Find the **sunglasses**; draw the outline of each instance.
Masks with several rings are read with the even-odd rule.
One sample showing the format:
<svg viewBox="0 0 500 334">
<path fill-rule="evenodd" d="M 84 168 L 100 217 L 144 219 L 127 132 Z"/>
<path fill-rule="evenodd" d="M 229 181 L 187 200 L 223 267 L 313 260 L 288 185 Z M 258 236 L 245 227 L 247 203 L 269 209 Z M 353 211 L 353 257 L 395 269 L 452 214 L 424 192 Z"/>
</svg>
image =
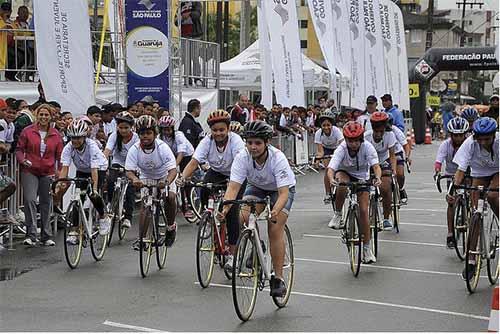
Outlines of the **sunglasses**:
<svg viewBox="0 0 500 334">
<path fill-rule="evenodd" d="M 247 140 L 247 144 L 250 145 L 260 146 L 264 144 L 264 142 L 263 141 L 255 140 Z"/>
</svg>

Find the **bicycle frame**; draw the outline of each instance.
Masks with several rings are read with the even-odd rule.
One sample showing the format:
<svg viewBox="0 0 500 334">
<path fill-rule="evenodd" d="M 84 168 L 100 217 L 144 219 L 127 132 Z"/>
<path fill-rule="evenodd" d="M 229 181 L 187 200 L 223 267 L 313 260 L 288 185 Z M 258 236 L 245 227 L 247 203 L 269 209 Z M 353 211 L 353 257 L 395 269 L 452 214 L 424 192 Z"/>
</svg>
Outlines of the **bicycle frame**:
<svg viewBox="0 0 500 334">
<path fill-rule="evenodd" d="M 86 232 L 87 236 L 92 236 L 93 217 L 90 213 L 88 219 L 85 213 L 85 204 L 90 209 L 92 206 L 92 204 L 87 196 L 90 185 L 85 190 L 77 188 L 75 183 L 76 182 L 72 181 L 73 185 L 71 186 L 70 201 L 70 205 L 75 202 L 79 211 L 79 224 L 83 224 Z M 82 202 L 82 195 L 85 196 L 85 202 Z"/>
</svg>

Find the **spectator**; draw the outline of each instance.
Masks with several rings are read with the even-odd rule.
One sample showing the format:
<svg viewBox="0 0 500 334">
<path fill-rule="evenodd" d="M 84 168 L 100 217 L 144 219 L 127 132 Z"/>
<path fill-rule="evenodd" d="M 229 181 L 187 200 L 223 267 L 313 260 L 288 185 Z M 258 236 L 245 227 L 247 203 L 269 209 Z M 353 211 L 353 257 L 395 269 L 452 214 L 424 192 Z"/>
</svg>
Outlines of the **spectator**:
<svg viewBox="0 0 500 334">
<path fill-rule="evenodd" d="M 113 116 L 114 114 L 114 108 L 118 109 L 118 106 L 113 107 L 112 103 L 107 105 L 103 106 L 102 111 L 102 123 L 105 136 L 106 134 L 106 139 L 112 133 L 116 131 L 116 122 Z M 119 107 L 121 110 L 121 105 Z"/>
<path fill-rule="evenodd" d="M 2 203 L 14 193 L 16 189 L 16 185 L 14 181 L 8 176 L 3 174 L 2 170 L 0 170 L 0 204 Z M 0 130 L 0 153 L 6 153 L 10 150 L 9 144 L 4 139 L 2 142 L 2 138 L 5 138 L 6 130 Z M 2 99 L 0 99 L 0 127 L 3 127 L 5 124 L 3 119 L 5 116 L 7 108 L 7 103 Z"/>
<path fill-rule="evenodd" d="M 249 116 L 249 112 L 248 107 L 249 100 L 247 96 L 245 95 L 240 95 L 239 97 L 239 101 L 235 104 L 231 112 L 231 121 L 236 121 L 240 122 L 243 126 L 246 122 Z"/>
<path fill-rule="evenodd" d="M 318 100 L 318 104 L 321 108 L 325 108 L 327 107 L 326 102 L 326 98 L 324 97 L 320 97 Z"/>
<path fill-rule="evenodd" d="M 496 120 L 498 124 L 499 112 L 499 96 L 497 95 L 492 95 L 489 100 L 489 108 L 487 112 L 482 115 L 484 117 L 490 117 Z"/>
<path fill-rule="evenodd" d="M 138 108 L 136 104 L 132 104 L 127 107 L 127 111 L 135 118 L 137 118 L 141 116 L 140 111 L 139 113 Z"/>
<path fill-rule="evenodd" d="M 62 138 L 63 142 L 64 145 L 68 143 L 70 139 L 68 138 L 66 134 L 66 130 L 73 120 L 73 117 L 71 113 L 67 111 L 62 113 L 60 118 L 56 121 L 55 127 L 58 131 Z"/>
<path fill-rule="evenodd" d="M 274 104 L 272 107 L 271 112 L 268 116 L 268 118 L 267 120 L 270 125 L 274 127 L 278 126 L 281 115 L 281 105 L 277 104 Z"/>
<path fill-rule="evenodd" d="M 314 110 L 312 106 L 311 106 L 309 107 L 308 107 L 306 120 L 305 124 L 308 129 L 309 129 L 311 133 L 315 131 L 316 127 L 315 128 L 316 116 Z"/>
<path fill-rule="evenodd" d="M 143 102 L 144 109 L 143 114 L 144 115 L 149 115 L 154 117 L 155 116 L 154 111 L 153 104 L 149 102 Z"/>
<path fill-rule="evenodd" d="M 87 115 L 89 119 L 92 124 L 89 124 L 90 128 L 90 138 L 95 140 L 103 146 L 104 146 L 107 139 L 102 126 L 102 110 L 96 106 L 92 106 L 87 109 Z"/>
<path fill-rule="evenodd" d="M 20 31 L 10 35 L 8 42 L 8 68 L 17 70 L 19 69 L 31 67 L 33 62 L 34 47 L 31 41 L 24 41 L 18 42 L 13 38 L 16 36 L 28 36 L 32 34 L 27 31 Z M 12 24 L 12 29 L 27 30 L 29 29 L 29 25 L 27 21 L 29 17 L 29 11 L 27 6 L 19 6 L 16 20 Z M 16 76 L 19 71 L 9 71 L 5 73 L 7 79 L 13 81 L 20 81 Z"/>
<path fill-rule="evenodd" d="M 39 200 L 39 205 L 41 220 L 41 231 L 40 240 L 43 245 L 48 246 L 54 246 L 55 242 L 52 239 L 52 234 L 49 221 L 50 208 L 51 200 L 50 189 L 52 178 L 58 174 L 56 168 L 61 167 L 59 162 L 63 147 L 62 139 L 58 131 L 50 126 L 51 118 L 51 109 L 50 105 L 42 104 L 35 110 L 36 122 L 22 131 L 16 151 L 16 157 L 21 166 L 21 179 L 23 190 L 26 233 L 25 245 L 32 246 L 37 242 L 37 197 Z"/>
<path fill-rule="evenodd" d="M 328 99 L 328 100 L 326 104 L 326 108 L 331 108 L 335 106 L 335 100 L 333 99 Z"/>
<path fill-rule="evenodd" d="M 0 71 L 7 69 L 8 53 L 8 32 L 2 31 L 0 34 Z M 9 2 L 5 2 L 0 5 L 0 29 L 12 29 L 12 25 L 10 19 L 12 11 L 12 7 Z"/>
<path fill-rule="evenodd" d="M 183 1 L 180 3 L 181 21 L 181 36 L 185 38 L 196 39 L 202 37 L 203 31 L 201 21 L 201 11 L 202 7 L 200 2 L 190 1 Z M 176 13 L 175 20 L 175 25 L 178 26 L 178 22 L 179 20 Z"/>
<path fill-rule="evenodd" d="M 194 119 L 199 117 L 201 112 L 201 105 L 200 101 L 196 99 L 193 99 L 188 102 L 187 108 L 187 112 L 181 122 L 179 126 L 179 131 L 182 131 L 190 143 L 196 148 L 202 138 L 203 130 L 201 124 Z"/>
<path fill-rule="evenodd" d="M 393 124 L 399 128 L 400 130 L 404 132 L 405 130 L 404 118 L 402 112 L 395 106 L 393 106 L 392 97 L 390 94 L 386 94 L 381 97 L 383 107 L 385 108 L 385 112 L 392 115 L 393 119 Z"/>
<path fill-rule="evenodd" d="M 377 111 L 377 105 L 378 105 L 376 96 L 371 95 L 367 97 L 366 103 L 366 107 L 364 111 L 360 113 L 360 115 L 356 117 L 356 122 L 360 123 L 365 129 L 365 131 L 371 130 L 371 125 L 370 118 L 371 114 Z"/>
<path fill-rule="evenodd" d="M 264 106 L 260 104 L 256 104 L 251 115 L 250 120 L 260 120 L 264 121 L 266 120 L 265 113 L 265 108 Z"/>
<path fill-rule="evenodd" d="M 19 137 L 23 129 L 33 124 L 35 120 L 35 118 L 27 105 L 24 100 L 18 100 L 16 102 L 18 114 L 14 122 L 15 131 L 14 132 L 14 136 L 13 149 L 15 150 Z"/>
<path fill-rule="evenodd" d="M 46 102 L 52 107 L 52 111 L 53 115 L 51 116 L 54 116 L 54 114 L 59 114 L 61 111 L 61 105 L 56 101 L 48 101 L 50 102 Z"/>
<path fill-rule="evenodd" d="M 144 115 L 144 102 L 140 101 L 139 101 L 137 102 L 136 103 L 137 111 L 140 116 Z"/>
<path fill-rule="evenodd" d="M 14 141 L 14 137 L 15 127 L 13 122 L 16 118 L 17 112 L 14 107 L 15 100 L 7 104 L 5 110 L 3 114 L 3 118 L 0 122 L 0 153 L 5 154 L 3 153 L 8 153 L 11 149 Z"/>
<path fill-rule="evenodd" d="M 319 120 L 319 116 L 321 112 L 322 109 L 320 105 L 315 105 L 313 108 L 315 116 L 316 116 L 315 125 L 316 129 L 317 128 L 321 127 Z"/>
</svg>

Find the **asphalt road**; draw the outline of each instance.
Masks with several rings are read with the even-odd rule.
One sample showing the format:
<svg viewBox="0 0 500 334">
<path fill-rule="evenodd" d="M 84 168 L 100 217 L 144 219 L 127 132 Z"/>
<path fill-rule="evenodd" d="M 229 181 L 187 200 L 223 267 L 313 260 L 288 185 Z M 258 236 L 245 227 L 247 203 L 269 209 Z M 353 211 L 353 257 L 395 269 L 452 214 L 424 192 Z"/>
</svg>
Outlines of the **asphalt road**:
<svg viewBox="0 0 500 334">
<path fill-rule="evenodd" d="M 37 262 L 14 279 L 0 282 L 0 331 L 294 331 L 485 331 L 488 327 L 492 290 L 484 272 L 476 293 L 469 295 L 460 276 L 463 266 L 453 251 L 446 249 L 445 203 L 432 182 L 432 166 L 438 144 L 417 147 L 414 157 L 413 173 L 406 179 L 410 204 L 401 210 L 401 233 L 382 232 L 378 260 L 374 265 L 363 265 L 358 278 L 353 277 L 348 266 L 345 247 L 338 238 L 340 233 L 326 227 L 331 212 L 323 203 L 322 176 L 310 173 L 298 178 L 297 192 L 289 224 L 293 234 L 296 263 L 296 275 L 292 296 L 286 309 L 277 310 L 267 292 L 259 292 L 255 313 L 250 321 L 241 323 L 234 312 L 229 282 L 216 267 L 211 287 L 202 290 L 196 282 L 195 255 L 195 228 L 179 217 L 179 230 L 177 242 L 169 252 L 166 269 L 158 272 L 153 261 L 149 277 L 141 279 L 138 266 L 138 254 L 129 247 L 137 232 L 136 227 L 129 231 L 126 242 L 114 242 L 101 262 L 95 263 L 86 248 L 79 269 L 70 270 L 64 260 L 61 234 L 56 248 L 25 248 L 18 244 L 15 254 L 3 255 L 0 264 L 21 267 L 25 257 Z"/>
</svg>

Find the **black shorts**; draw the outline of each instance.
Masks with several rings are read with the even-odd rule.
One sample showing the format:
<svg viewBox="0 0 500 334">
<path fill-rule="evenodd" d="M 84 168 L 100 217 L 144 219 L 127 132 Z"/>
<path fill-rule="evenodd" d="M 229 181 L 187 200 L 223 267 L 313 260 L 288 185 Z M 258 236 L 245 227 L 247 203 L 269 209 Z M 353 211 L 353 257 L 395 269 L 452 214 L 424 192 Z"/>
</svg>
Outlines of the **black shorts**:
<svg viewBox="0 0 500 334">
<path fill-rule="evenodd" d="M 342 170 L 337 170 L 335 173 L 335 177 L 338 172 L 342 172 L 348 175 L 350 180 L 350 182 L 363 182 L 364 180 L 359 179 L 351 175 L 346 171 Z M 368 192 L 370 191 L 370 187 L 368 186 L 362 186 L 364 187 L 359 187 L 358 190 L 360 192 Z"/>
<path fill-rule="evenodd" d="M 487 183 L 491 183 L 492 179 L 496 176 L 500 174 L 499 173 L 495 173 L 490 176 L 482 177 L 474 177 L 474 179 L 477 179 L 483 181 Z"/>
</svg>

